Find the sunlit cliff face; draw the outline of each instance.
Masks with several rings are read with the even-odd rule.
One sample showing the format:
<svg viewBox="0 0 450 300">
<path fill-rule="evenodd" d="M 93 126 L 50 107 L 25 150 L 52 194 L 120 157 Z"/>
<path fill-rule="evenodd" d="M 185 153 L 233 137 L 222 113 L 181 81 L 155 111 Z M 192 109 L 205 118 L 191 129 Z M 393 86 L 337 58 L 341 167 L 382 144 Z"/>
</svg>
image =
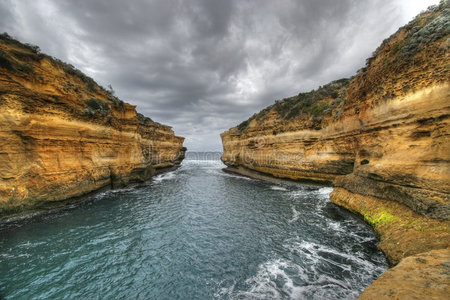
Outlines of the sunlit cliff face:
<svg viewBox="0 0 450 300">
<path fill-rule="evenodd" d="M 112 91 L 108 91 L 99 86 L 91 79 L 69 65 L 38 52 L 37 47 L 28 46 L 11 39 L 6 35 L 2 35 L 0 41 L 0 122 L 1 126 L 0 163 L 0 213 L 7 214 L 21 211 L 22 209 L 82 195 L 106 186 L 111 187 L 121 186 L 131 182 L 149 179 L 158 168 L 174 166 L 184 158 L 183 138 L 175 136 L 171 127 L 154 122 L 150 119 L 136 113 L 135 106 L 130 105 L 115 97 Z"/>
<path fill-rule="evenodd" d="M 449 219 L 450 189 L 448 178 L 449 171 L 450 147 L 445 134 L 449 127 L 449 106 L 450 92 L 448 78 L 448 31 L 449 13 L 444 4 L 422 14 L 384 41 L 360 72 L 349 81 L 344 80 L 333 82 L 309 93 L 303 93 L 276 103 L 260 112 L 248 120 L 222 134 L 224 152 L 222 159 L 225 164 L 235 167 L 243 167 L 285 178 L 328 181 L 351 192 L 400 202 L 418 213 L 440 219 Z"/>
<path fill-rule="evenodd" d="M 254 1 L 180 1 L 134 0 L 132 4 L 122 1 L 103 1 L 93 0 L 63 2 L 54 0 L 17 1 L 3 0 L 0 4 L 0 28 L 22 41 L 38 45 L 47 53 L 74 65 L 105 87 L 111 84 L 119 97 L 138 107 L 138 111 L 159 122 L 170 124 L 178 135 L 186 137 L 186 147 L 196 151 L 221 150 L 220 133 L 250 116 L 255 112 L 279 99 L 316 88 L 338 78 L 351 76 L 364 65 L 364 61 L 383 40 L 431 4 L 436 4 L 440 0 L 377 0 L 355 1 L 350 0 Z"/>
</svg>

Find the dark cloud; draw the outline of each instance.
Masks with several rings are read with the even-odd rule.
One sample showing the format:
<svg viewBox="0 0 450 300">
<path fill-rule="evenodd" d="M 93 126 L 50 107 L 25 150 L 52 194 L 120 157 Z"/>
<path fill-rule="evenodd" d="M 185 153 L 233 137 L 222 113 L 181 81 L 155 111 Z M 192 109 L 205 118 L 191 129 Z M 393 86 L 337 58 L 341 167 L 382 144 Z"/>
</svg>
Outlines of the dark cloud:
<svg viewBox="0 0 450 300">
<path fill-rule="evenodd" d="M 156 120 L 173 126 L 177 134 L 186 137 L 186 146 L 192 150 L 221 150 L 219 133 L 237 124 L 259 110 L 277 100 L 317 87 L 335 79 L 353 75 L 381 42 L 421 10 L 438 1 L 428 0 L 338 0 L 282 0 L 278 1 L 264 0 L 202 0 L 196 1 L 174 0 L 161 1 L 83 0 L 62 1 L 52 0 L 32 0 L 26 1 L 0 0 L 0 28 L 23 41 L 39 45 L 43 51 L 73 64 L 104 86 L 111 84 L 122 99 L 138 106 L 138 110 Z"/>
</svg>

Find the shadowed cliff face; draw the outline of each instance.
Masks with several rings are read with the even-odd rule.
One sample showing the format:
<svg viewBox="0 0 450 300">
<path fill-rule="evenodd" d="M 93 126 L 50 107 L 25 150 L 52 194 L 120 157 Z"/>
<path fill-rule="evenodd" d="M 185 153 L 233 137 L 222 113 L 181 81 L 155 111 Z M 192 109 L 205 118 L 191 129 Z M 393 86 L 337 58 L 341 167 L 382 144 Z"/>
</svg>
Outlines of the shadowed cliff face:
<svg viewBox="0 0 450 300">
<path fill-rule="evenodd" d="M 24 45 L 2 34 L 0 43 L 0 215 L 13 213 L 25 208 L 37 206 L 50 201 L 58 201 L 85 194 L 103 187 L 119 187 L 131 182 L 147 180 L 155 173 L 155 169 L 174 166 L 180 163 L 184 156 L 183 138 L 175 136 L 171 127 L 157 123 L 137 113 L 135 107 L 123 102 L 108 91 L 97 85 L 93 80 L 71 66 L 51 57 L 41 54 L 35 46 Z"/>
<path fill-rule="evenodd" d="M 450 12 L 445 3 L 420 15 L 384 42 L 367 61 L 366 67 L 360 70 L 353 79 L 336 81 L 314 91 L 279 101 L 244 122 L 221 135 L 224 149 L 223 162 L 231 167 L 251 169 L 285 178 L 327 181 L 352 193 L 396 201 L 425 216 L 445 220 L 450 219 L 450 145 L 449 140 L 450 122 L 449 55 L 449 38 Z"/>
</svg>

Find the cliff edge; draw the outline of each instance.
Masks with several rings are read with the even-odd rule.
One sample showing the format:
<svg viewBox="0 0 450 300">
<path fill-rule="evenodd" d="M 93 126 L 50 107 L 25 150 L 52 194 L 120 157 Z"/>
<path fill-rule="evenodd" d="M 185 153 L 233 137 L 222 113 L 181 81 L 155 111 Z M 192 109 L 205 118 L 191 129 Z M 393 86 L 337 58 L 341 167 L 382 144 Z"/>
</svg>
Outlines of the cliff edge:
<svg viewBox="0 0 450 300">
<path fill-rule="evenodd" d="M 157 169 L 176 166 L 184 157 L 185 149 L 183 145 L 184 138 L 175 136 L 171 127 L 157 123 L 136 112 L 136 107 L 126 103 L 114 96 L 113 90 L 105 90 L 94 81 L 72 66 L 40 52 L 37 46 L 21 43 L 13 39 L 5 33 L 0 36 L 0 216 L 4 217 L 24 210 L 83 195 L 104 187 L 120 187 L 132 182 L 148 180 Z"/>
<path fill-rule="evenodd" d="M 447 1 L 442 1 L 439 5 L 431 7 L 384 41 L 367 61 L 365 66 L 352 78 L 334 81 L 315 90 L 276 102 L 235 127 L 221 134 L 224 151 L 222 161 L 233 171 L 246 173 L 254 171 L 296 180 L 309 180 L 333 183 L 336 188 L 331 195 L 331 201 L 360 215 L 375 228 L 380 237 L 380 247 L 393 265 L 399 263 L 403 258 L 436 249 L 450 249 L 450 89 L 449 85 L 450 9 Z"/>
</svg>

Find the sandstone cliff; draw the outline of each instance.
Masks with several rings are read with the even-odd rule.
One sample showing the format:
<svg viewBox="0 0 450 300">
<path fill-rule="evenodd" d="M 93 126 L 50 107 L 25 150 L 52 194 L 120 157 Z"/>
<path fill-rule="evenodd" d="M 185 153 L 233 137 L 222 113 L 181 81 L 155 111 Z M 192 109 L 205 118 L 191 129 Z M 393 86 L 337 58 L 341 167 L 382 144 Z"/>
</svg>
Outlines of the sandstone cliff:
<svg viewBox="0 0 450 300">
<path fill-rule="evenodd" d="M 244 122 L 221 135 L 224 148 L 223 162 L 230 166 L 239 166 L 285 178 L 304 179 L 333 182 L 351 192 L 400 202 L 422 215 L 448 220 L 450 216 L 450 167 L 449 119 L 450 111 L 449 66 L 449 10 L 442 5 L 419 16 L 384 42 L 367 61 L 367 65 L 354 78 L 335 81 L 314 91 L 279 101 Z"/>
<path fill-rule="evenodd" d="M 72 66 L 39 52 L 38 47 L 21 43 L 4 34 L 0 38 L 0 217 L 29 208 L 82 195 L 101 188 L 122 186 L 131 182 L 148 180 L 160 168 L 175 166 L 184 158 L 183 138 L 175 136 L 171 127 L 157 123 L 137 113 L 135 107 L 122 101 L 113 95 L 113 91 L 107 91 Z"/>
<path fill-rule="evenodd" d="M 439 5 L 431 8 L 417 17 L 383 42 L 354 77 L 335 81 L 316 90 L 278 101 L 239 125 L 221 134 L 224 151 L 222 160 L 231 170 L 248 174 L 253 171 L 296 180 L 309 180 L 330 182 L 337 187 L 330 196 L 332 201 L 362 216 L 375 228 L 381 239 L 380 247 L 387 255 L 392 264 L 396 264 L 405 257 L 436 249 L 448 249 L 450 245 L 450 117 L 449 55 L 450 41 L 450 9 L 446 0 Z"/>
</svg>

